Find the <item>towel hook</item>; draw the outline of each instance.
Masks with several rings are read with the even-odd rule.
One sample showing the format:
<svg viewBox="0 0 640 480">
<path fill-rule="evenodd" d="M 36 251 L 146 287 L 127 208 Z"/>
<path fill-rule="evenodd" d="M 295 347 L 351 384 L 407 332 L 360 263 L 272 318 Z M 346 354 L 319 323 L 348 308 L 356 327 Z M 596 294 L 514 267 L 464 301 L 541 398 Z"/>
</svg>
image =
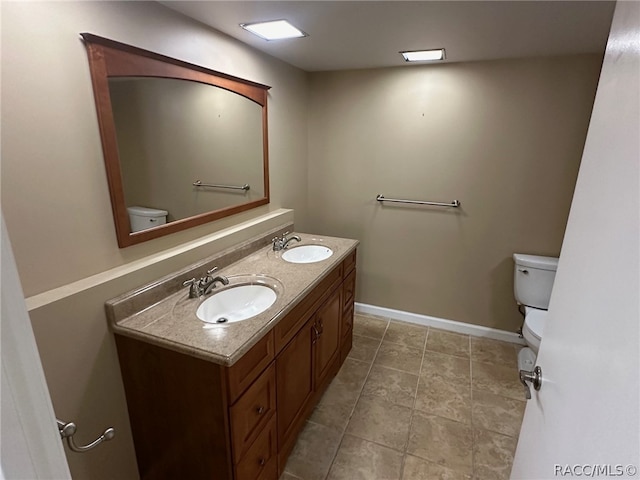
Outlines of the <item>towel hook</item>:
<svg viewBox="0 0 640 480">
<path fill-rule="evenodd" d="M 57 424 L 60 435 L 62 439 L 66 438 L 69 448 L 73 451 L 79 453 L 83 453 L 95 447 L 105 441 L 108 441 L 114 438 L 115 434 L 115 429 L 110 427 L 105 430 L 102 435 L 92 442 L 84 446 L 79 446 L 74 442 L 73 435 L 77 432 L 77 427 L 74 422 L 63 422 L 57 419 Z"/>
</svg>

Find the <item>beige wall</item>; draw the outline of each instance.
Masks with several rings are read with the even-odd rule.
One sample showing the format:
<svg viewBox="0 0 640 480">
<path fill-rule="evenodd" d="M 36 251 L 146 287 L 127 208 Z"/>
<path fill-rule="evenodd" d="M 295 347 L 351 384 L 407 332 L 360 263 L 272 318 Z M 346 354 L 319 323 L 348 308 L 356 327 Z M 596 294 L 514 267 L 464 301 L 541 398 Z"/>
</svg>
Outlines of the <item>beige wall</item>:
<svg viewBox="0 0 640 480">
<path fill-rule="evenodd" d="M 67 455 L 74 479 L 135 479 L 138 475 L 114 341 L 107 328 L 103 301 L 294 218 L 279 207 L 292 207 L 302 217 L 306 210 L 307 74 L 215 32 L 154 2 L 78 2 L 2 2 L 1 195 L 2 209 L 24 289 L 37 342 L 56 413 L 61 419 L 78 422 L 77 442 L 89 442 L 108 425 L 117 428 L 116 439 L 89 453 Z M 271 204 L 239 215 L 122 250 L 117 247 L 87 57 L 79 32 L 90 32 L 274 87 L 269 92 L 269 123 Z"/>
<path fill-rule="evenodd" d="M 26 296 L 33 295 L 163 250 L 237 222 L 232 219 L 124 249 L 117 248 L 86 51 L 78 33 L 89 32 L 274 87 L 269 92 L 269 131 L 272 204 L 249 213 L 249 218 L 281 207 L 295 207 L 303 217 L 306 205 L 306 124 L 307 74 L 250 48 L 153 2 L 80 2 L 2 2 L 2 206 Z"/>
<path fill-rule="evenodd" d="M 310 231 L 360 239 L 357 301 L 364 303 L 512 331 L 522 323 L 513 298 L 513 252 L 558 256 L 590 116 L 601 62 L 600 56 L 578 56 L 321 73 L 311 75 L 309 138 L 309 205 Z M 448 202 L 456 198 L 463 203 L 460 209 L 382 206 L 374 199 L 379 193 L 389 197 Z"/>
</svg>

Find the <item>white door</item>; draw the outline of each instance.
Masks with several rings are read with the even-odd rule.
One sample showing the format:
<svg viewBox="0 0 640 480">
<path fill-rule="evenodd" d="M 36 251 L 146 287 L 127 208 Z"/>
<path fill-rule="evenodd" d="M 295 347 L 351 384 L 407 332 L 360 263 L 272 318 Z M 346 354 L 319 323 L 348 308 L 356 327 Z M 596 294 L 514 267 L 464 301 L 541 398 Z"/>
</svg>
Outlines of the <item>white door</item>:
<svg viewBox="0 0 640 480">
<path fill-rule="evenodd" d="M 640 478 L 640 424 L 639 420 L 640 270 L 640 196 L 640 3 L 622 1 L 617 4 L 597 92 L 549 309 L 549 313 L 537 362 L 542 370 L 543 387 L 528 402 L 511 475 L 512 479 L 597 478 Z"/>
<path fill-rule="evenodd" d="M 1 358 L 2 370 L 1 374 L 0 429 L 0 478 L 15 479 L 67 479 L 71 478 L 42 368 L 15 263 L 4 222 L 0 216 L 1 232 Z"/>
</svg>

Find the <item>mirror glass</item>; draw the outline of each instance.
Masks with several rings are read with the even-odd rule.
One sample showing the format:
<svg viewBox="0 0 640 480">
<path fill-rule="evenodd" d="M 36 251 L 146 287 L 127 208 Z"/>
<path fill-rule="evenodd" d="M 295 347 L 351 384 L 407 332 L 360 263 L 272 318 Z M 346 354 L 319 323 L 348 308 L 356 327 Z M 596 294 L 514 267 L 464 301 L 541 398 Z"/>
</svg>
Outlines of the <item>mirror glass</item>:
<svg viewBox="0 0 640 480">
<path fill-rule="evenodd" d="M 267 86 L 83 32 L 82 36 L 87 49 L 116 231 L 119 246 L 124 247 L 183 230 L 269 203 L 267 111 Z"/>
<path fill-rule="evenodd" d="M 249 99 L 224 89 L 206 84 L 169 78 L 118 77 L 109 79 L 109 88 L 116 132 L 126 207 L 140 206 L 166 211 L 169 222 L 244 203 L 264 197 L 262 146 L 262 107 Z M 199 181 L 203 185 L 218 186 L 193 186 Z"/>
</svg>

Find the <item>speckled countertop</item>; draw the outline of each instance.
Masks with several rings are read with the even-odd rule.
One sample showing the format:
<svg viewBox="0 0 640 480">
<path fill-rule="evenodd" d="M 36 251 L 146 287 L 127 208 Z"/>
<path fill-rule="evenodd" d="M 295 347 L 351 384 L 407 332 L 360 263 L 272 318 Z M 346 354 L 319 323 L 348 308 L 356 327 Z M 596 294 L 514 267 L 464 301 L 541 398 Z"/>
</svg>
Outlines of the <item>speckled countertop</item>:
<svg viewBox="0 0 640 480">
<path fill-rule="evenodd" d="M 298 233 L 303 241 L 291 243 L 292 248 L 302 245 L 323 245 L 332 249 L 334 254 L 326 260 L 308 264 L 296 264 L 283 261 L 280 252 L 273 252 L 271 245 L 262 247 L 215 273 L 228 277 L 231 283 L 230 287 L 242 279 L 238 276 L 263 275 L 276 279 L 278 297 L 273 305 L 264 312 L 254 317 L 239 322 L 222 325 L 206 323 L 196 318 L 196 311 L 201 302 L 209 298 L 189 299 L 187 286 L 152 305 L 121 319 L 110 316 L 112 330 L 116 333 L 135 338 L 224 365 L 230 366 L 254 345 L 359 244 L 357 240 Z M 114 299 L 113 303 L 122 302 L 122 298 L 130 299 L 134 296 L 130 293 Z M 214 292 L 221 291 L 224 287 L 217 286 Z M 109 301 L 107 309 L 109 314 Z"/>
</svg>

